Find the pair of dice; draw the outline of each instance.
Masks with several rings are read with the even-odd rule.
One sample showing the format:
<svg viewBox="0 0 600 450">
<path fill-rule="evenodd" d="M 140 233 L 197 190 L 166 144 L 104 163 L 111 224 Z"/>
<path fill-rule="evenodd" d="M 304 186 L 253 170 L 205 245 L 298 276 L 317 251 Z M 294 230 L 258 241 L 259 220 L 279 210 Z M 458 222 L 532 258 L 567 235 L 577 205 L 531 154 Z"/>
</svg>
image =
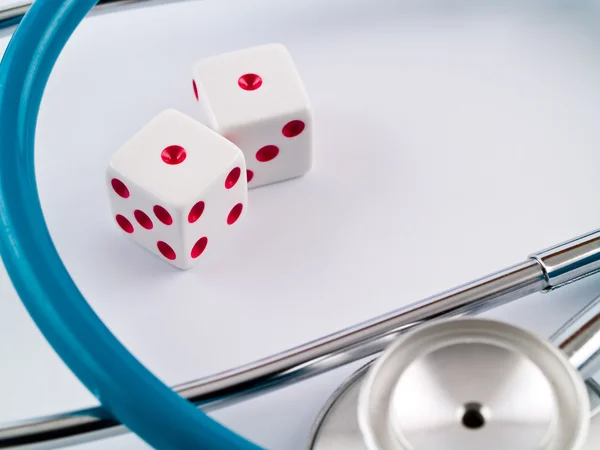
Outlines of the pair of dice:
<svg viewBox="0 0 600 450">
<path fill-rule="evenodd" d="M 206 58 L 194 65 L 193 92 L 204 114 L 206 125 L 172 108 L 161 112 L 121 147 L 111 158 L 107 171 L 110 205 L 113 219 L 123 232 L 143 247 L 178 268 L 185 269 L 194 266 L 201 256 L 218 249 L 219 245 L 240 222 L 247 211 L 248 189 L 302 176 L 310 170 L 313 163 L 312 114 L 308 95 L 289 52 L 282 44 L 269 44 Z"/>
</svg>

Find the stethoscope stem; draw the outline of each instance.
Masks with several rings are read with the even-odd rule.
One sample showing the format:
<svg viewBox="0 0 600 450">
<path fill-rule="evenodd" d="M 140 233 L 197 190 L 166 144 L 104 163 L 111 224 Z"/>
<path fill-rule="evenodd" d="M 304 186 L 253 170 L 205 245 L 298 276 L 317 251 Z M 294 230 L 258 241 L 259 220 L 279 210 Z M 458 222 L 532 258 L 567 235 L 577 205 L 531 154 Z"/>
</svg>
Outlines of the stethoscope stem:
<svg viewBox="0 0 600 450">
<path fill-rule="evenodd" d="M 437 319 L 478 314 L 536 292 L 546 292 L 597 272 L 600 268 L 600 229 L 593 232 L 532 255 L 524 262 L 339 332 L 241 367 L 173 387 L 181 395 L 205 410 L 209 411 L 262 394 L 270 390 L 278 389 L 356 361 L 378 354 L 402 333 L 422 323 Z M 0 428 L 0 449 L 60 439 L 63 446 L 67 440 L 85 441 L 126 432 L 102 407 L 84 411 L 78 411 L 29 421 L 24 424 L 12 424 Z M 590 375 L 599 364 L 598 357 L 600 346 L 600 321 L 590 306 L 555 334 L 552 340 L 569 355 L 575 366 L 586 376 Z"/>
<path fill-rule="evenodd" d="M 598 303 L 600 303 L 600 298 L 597 298 L 573 318 L 553 335 L 550 340 L 567 355 L 571 363 L 580 373 L 584 379 L 588 379 L 599 373 L 600 369 L 600 313 L 598 310 Z"/>
</svg>

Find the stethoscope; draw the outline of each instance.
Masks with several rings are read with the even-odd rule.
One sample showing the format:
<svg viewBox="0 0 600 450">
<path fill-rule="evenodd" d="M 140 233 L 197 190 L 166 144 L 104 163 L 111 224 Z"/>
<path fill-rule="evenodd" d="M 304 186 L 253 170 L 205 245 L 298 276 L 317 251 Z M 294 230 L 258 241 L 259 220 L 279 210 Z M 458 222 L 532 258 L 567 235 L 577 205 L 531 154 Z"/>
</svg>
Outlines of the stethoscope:
<svg viewBox="0 0 600 450">
<path fill-rule="evenodd" d="M 167 387 L 134 358 L 107 329 L 86 302 L 68 274 L 50 239 L 37 195 L 33 162 L 35 126 L 44 88 L 56 60 L 72 32 L 96 4 L 98 0 L 40 0 L 30 6 L 25 4 L 0 13 L 0 27 L 20 22 L 0 64 L 0 253 L 16 290 L 36 325 L 70 369 L 104 406 L 0 427 L 0 448 L 60 446 L 83 440 L 97 439 L 131 430 L 154 448 L 248 449 L 257 447 L 204 414 L 218 407 L 295 383 L 355 361 L 372 359 L 341 386 L 324 408 L 317 421 L 309 447 L 315 449 L 457 449 L 494 448 L 575 450 L 583 444 L 591 415 L 600 409 L 600 386 L 589 377 L 600 370 L 600 316 L 596 299 L 547 341 L 517 327 L 473 316 L 533 293 L 550 291 L 600 271 L 600 229 L 534 254 L 518 264 L 340 332 L 238 368 L 171 388 Z M 416 394 L 423 400 L 419 403 L 402 401 Z M 101 3 L 128 4 L 134 1 Z"/>
</svg>

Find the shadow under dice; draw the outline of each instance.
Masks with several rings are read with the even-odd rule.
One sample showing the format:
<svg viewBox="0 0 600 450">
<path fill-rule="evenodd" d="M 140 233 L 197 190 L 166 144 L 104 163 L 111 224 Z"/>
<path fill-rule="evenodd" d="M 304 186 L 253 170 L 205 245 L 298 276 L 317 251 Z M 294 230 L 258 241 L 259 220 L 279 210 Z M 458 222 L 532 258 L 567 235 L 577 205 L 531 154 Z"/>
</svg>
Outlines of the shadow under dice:
<svg viewBox="0 0 600 450">
<path fill-rule="evenodd" d="M 313 123 L 310 102 L 301 78 L 287 49 L 282 44 L 268 44 L 205 58 L 194 65 L 193 93 L 200 104 L 208 125 L 214 130 L 236 144 L 244 153 L 247 166 L 247 179 L 249 188 L 270 184 L 304 175 L 312 168 L 313 160 L 312 127 Z"/>
<path fill-rule="evenodd" d="M 247 186 L 245 157 L 236 145 L 204 125 L 177 111 L 170 109 L 159 114 L 137 133 L 112 156 L 107 171 L 110 207 L 115 221 L 121 230 L 139 244 L 169 263 L 181 269 L 190 268 L 206 253 L 220 244 L 240 221 L 246 210 L 247 200 Z"/>
</svg>

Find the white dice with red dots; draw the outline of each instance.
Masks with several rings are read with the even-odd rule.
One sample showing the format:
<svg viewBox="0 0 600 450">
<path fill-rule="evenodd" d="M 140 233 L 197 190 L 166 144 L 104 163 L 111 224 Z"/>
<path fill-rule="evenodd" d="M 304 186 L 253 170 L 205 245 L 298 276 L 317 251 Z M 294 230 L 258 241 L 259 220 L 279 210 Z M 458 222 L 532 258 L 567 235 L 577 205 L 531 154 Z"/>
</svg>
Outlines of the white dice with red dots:
<svg viewBox="0 0 600 450">
<path fill-rule="evenodd" d="M 282 44 L 269 44 L 209 57 L 195 64 L 193 83 L 194 95 L 201 105 L 208 126 L 236 144 L 244 153 L 248 171 L 247 176 L 249 188 L 256 187 L 305 175 L 313 166 L 312 113 L 308 95 L 291 56 Z"/>
<path fill-rule="evenodd" d="M 175 110 L 166 110 L 154 118 L 114 154 L 107 170 L 110 204 L 114 221 L 123 232 L 141 245 L 171 264 L 182 269 L 190 268 L 204 255 L 218 246 L 239 223 L 246 210 L 247 198 L 246 166 L 243 154 L 238 147 L 203 124 Z"/>
</svg>

